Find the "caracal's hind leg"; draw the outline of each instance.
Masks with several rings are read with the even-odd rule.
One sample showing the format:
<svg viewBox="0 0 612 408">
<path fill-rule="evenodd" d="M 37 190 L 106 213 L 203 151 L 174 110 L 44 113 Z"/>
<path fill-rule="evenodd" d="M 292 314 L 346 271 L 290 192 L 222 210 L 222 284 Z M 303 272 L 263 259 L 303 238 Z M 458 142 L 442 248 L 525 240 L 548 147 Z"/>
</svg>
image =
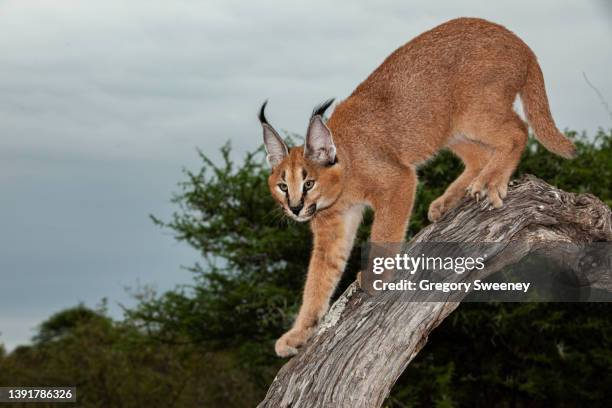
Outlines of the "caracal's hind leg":
<svg viewBox="0 0 612 408">
<path fill-rule="evenodd" d="M 433 222 L 436 221 L 449 210 L 456 206 L 461 199 L 465 196 L 466 189 L 477 176 L 489 161 L 492 154 L 492 150 L 486 146 L 477 142 L 472 141 L 462 136 L 457 136 L 446 146 L 464 162 L 464 170 L 459 177 L 450 184 L 444 193 L 430 204 L 428 212 L 428 219 Z"/>
<path fill-rule="evenodd" d="M 517 166 L 527 141 L 527 126 L 513 110 L 501 120 L 485 122 L 483 126 L 474 133 L 474 139 L 492 149 L 493 153 L 489 161 L 468 187 L 468 194 L 476 198 L 487 196 L 491 205 L 496 208 L 501 207 L 506 196 L 509 180 Z"/>
</svg>

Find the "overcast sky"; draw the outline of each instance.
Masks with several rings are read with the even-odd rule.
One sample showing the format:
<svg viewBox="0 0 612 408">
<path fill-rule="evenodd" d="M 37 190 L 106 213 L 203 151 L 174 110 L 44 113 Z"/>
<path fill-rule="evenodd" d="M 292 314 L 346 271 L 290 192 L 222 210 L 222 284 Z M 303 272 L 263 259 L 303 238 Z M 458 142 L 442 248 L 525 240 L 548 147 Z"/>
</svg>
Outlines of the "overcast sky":
<svg viewBox="0 0 612 408">
<path fill-rule="evenodd" d="M 313 105 L 330 97 L 346 97 L 391 51 L 421 32 L 456 16 L 481 16 L 507 26 L 525 40 L 537 54 L 545 75 L 553 115 L 559 127 L 593 132 L 599 127 L 612 128 L 612 120 L 583 78 L 584 71 L 606 99 L 612 104 L 612 15 L 603 2 L 573 1 L 446 1 L 442 2 L 376 1 L 192 1 L 58 0 L 52 1 L 0 0 L 0 341 L 10 348 L 31 338 L 35 326 L 52 313 L 82 301 L 92 307 L 106 296 L 118 316 L 117 302 L 130 303 L 124 287 L 150 283 L 162 290 L 190 280 L 190 274 L 179 267 L 197 262 L 198 254 L 151 224 L 149 212 L 166 219 L 173 209 L 169 199 L 183 168 L 197 166 L 196 146 L 214 155 L 220 145 L 231 138 L 238 155 L 259 145 L 261 134 L 255 113 L 263 99 L 269 98 L 269 119 L 277 128 L 302 133 Z"/>
</svg>

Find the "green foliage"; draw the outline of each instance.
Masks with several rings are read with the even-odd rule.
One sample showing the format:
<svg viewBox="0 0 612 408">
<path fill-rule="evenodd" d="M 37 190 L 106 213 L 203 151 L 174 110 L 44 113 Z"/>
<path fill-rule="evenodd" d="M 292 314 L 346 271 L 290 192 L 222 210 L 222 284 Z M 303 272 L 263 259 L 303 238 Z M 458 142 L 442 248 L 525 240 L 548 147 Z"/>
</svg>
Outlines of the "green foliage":
<svg viewBox="0 0 612 408">
<path fill-rule="evenodd" d="M 81 306 L 60 312 L 41 324 L 32 346 L 23 346 L 6 355 L 0 349 L 0 383 L 16 385 L 79 385 L 82 406 L 220 406 L 239 407 L 256 405 L 283 361 L 273 356 L 272 341 L 290 325 L 299 304 L 312 241 L 307 225 L 293 223 L 281 215 L 267 189 L 267 166 L 261 149 L 247 155 L 239 166 L 232 162 L 229 145 L 223 148 L 221 163 L 214 163 L 201 153 L 202 169 L 185 172 L 185 181 L 179 184 L 180 191 L 172 198 L 178 209 L 168 222 L 152 217 L 155 223 L 202 253 L 203 263 L 192 266 L 194 283 L 162 294 L 143 289 L 137 294 L 138 306 L 125 312 L 124 321 L 112 321 L 103 310 L 92 311 Z M 575 406 L 585 404 L 600 406 L 611 397 L 612 324 L 608 304 L 464 304 L 433 332 L 426 346 L 397 383 L 386 405 L 391 407 L 516 406 Z M 578 145 L 579 158 L 569 162 L 553 156 L 531 140 L 516 174 L 532 173 L 567 191 L 589 192 L 612 204 L 612 132 L 601 132 L 592 140 L 572 134 Z M 416 203 L 408 234 L 412 235 L 427 224 L 426 215 L 428 206 L 462 170 L 462 164 L 448 152 L 443 152 L 421 170 Z M 339 292 L 352 280 L 359 267 L 359 244 L 350 258 Z M 358 235 L 358 242 L 366 241 L 373 214 L 368 213 Z"/>
<path fill-rule="evenodd" d="M 33 341 L 38 344 L 46 344 L 59 339 L 66 335 L 79 326 L 89 323 L 96 320 L 101 324 L 110 324 L 107 318 L 99 313 L 85 307 L 81 304 L 75 307 L 66 309 L 53 315 L 40 325 L 38 332 L 34 337 Z"/>
<path fill-rule="evenodd" d="M 443 400 L 452 403 L 451 406 L 527 406 L 531 403 L 537 406 L 602 406 L 611 397 L 612 383 L 612 368 L 610 305 L 603 303 L 566 304 L 543 303 L 521 304 L 486 304 L 466 303 L 431 334 L 429 342 L 398 381 L 388 402 L 389 407 L 403 407 L 408 400 L 411 406 L 431 406 Z M 450 373 L 452 380 L 450 386 L 446 382 Z"/>
<path fill-rule="evenodd" d="M 81 306 L 59 313 L 43 323 L 40 328 L 54 326 L 59 319 L 67 323 L 62 330 L 62 334 L 30 346 L 21 346 L 7 356 L 0 355 L 0 384 L 15 386 L 76 386 L 79 406 L 90 407 L 189 407 L 200 406 L 213 407 L 220 406 L 237 407 L 250 406 L 258 387 L 234 364 L 233 350 L 215 353 L 187 344 L 171 344 L 157 341 L 135 323 L 129 320 L 118 322 L 111 320 L 103 310 L 94 311 Z M 80 315 L 88 315 L 88 319 L 81 319 Z M 72 320 L 64 317 L 74 316 Z"/>
</svg>

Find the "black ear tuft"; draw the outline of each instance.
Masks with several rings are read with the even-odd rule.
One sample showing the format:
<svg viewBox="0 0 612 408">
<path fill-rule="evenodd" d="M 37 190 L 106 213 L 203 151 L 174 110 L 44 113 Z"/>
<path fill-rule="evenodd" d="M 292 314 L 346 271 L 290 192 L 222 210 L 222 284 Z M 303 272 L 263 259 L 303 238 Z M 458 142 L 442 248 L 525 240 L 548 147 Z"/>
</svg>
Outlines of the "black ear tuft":
<svg viewBox="0 0 612 408">
<path fill-rule="evenodd" d="M 261 124 L 264 124 L 269 125 L 269 124 L 265 116 L 265 109 L 267 105 L 268 101 L 269 100 L 265 100 L 260 109 L 258 117 Z"/>
<path fill-rule="evenodd" d="M 316 106 L 313 111 L 311 117 L 311 119 L 315 117 L 316 116 L 320 116 L 322 117 L 325 112 L 332 104 L 336 98 L 332 98 Z"/>
</svg>

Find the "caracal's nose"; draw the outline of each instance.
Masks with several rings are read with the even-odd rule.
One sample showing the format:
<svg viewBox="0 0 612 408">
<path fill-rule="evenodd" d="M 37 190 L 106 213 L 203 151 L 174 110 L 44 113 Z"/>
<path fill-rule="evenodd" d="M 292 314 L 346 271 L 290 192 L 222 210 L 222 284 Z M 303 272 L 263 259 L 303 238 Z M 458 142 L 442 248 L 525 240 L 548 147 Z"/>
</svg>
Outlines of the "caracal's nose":
<svg viewBox="0 0 612 408">
<path fill-rule="evenodd" d="M 304 205 L 305 204 L 301 203 L 297 206 L 291 206 L 289 207 L 292 213 L 294 213 L 296 216 L 299 215 L 300 212 L 304 206 Z"/>
</svg>

